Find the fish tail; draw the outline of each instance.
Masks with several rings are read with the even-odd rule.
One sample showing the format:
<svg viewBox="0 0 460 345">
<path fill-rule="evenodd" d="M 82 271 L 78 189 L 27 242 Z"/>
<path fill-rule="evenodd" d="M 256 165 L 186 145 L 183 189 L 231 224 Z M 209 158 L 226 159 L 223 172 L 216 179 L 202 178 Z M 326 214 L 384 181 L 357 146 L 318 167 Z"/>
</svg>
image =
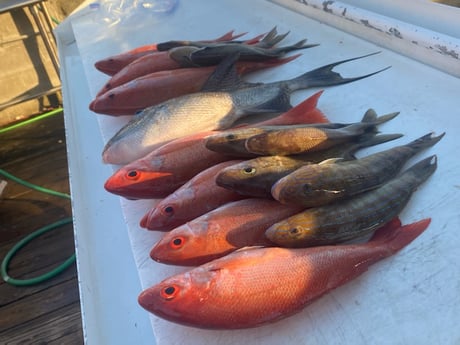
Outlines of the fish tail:
<svg viewBox="0 0 460 345">
<path fill-rule="evenodd" d="M 273 48 L 280 54 L 282 54 L 290 52 L 296 50 L 305 49 L 315 47 L 319 45 L 320 44 L 304 44 L 308 41 L 305 39 L 304 39 L 292 45 L 277 48 Z"/>
<path fill-rule="evenodd" d="M 263 39 L 256 45 L 263 48 L 270 48 L 272 47 L 284 39 L 289 33 L 289 31 L 284 34 L 278 35 L 276 25 L 271 31 L 267 33 Z"/>
<path fill-rule="evenodd" d="M 434 173 L 437 168 L 437 155 L 432 155 L 420 161 L 409 168 L 403 172 L 403 175 L 410 176 L 416 179 L 414 184 L 418 186 L 426 180 Z"/>
<path fill-rule="evenodd" d="M 369 242 L 370 245 L 375 244 L 384 248 L 388 255 L 394 254 L 395 253 L 403 248 L 424 232 L 431 222 L 431 218 L 427 218 L 407 225 L 401 225 L 399 219 L 395 218 L 376 231 Z"/>
<path fill-rule="evenodd" d="M 372 109 L 367 110 L 362 119 L 361 122 L 352 124 L 343 128 L 343 129 L 356 134 L 372 133 L 376 133 L 378 131 L 377 126 L 389 121 L 396 117 L 400 112 L 395 112 L 387 114 L 377 117 L 376 112 Z"/>
<path fill-rule="evenodd" d="M 416 153 L 426 148 L 433 146 L 442 139 L 442 138 L 445 134 L 446 133 L 442 133 L 441 135 L 434 137 L 432 132 L 417 139 L 406 145 L 406 146 L 410 148 Z"/>
<path fill-rule="evenodd" d="M 380 53 L 378 52 L 362 56 L 344 60 L 329 64 L 305 73 L 288 81 L 287 82 L 288 87 L 291 91 L 313 87 L 320 87 L 344 84 L 363 79 L 384 71 L 391 67 L 389 66 L 378 71 L 361 76 L 349 78 L 344 78 L 339 73 L 331 71 L 333 68 L 341 64 L 363 58 Z"/>
<path fill-rule="evenodd" d="M 403 134 L 389 134 L 375 135 L 375 133 L 369 133 L 362 136 L 358 142 L 350 147 L 343 155 L 343 159 L 351 160 L 356 159 L 355 153 L 359 150 L 364 148 L 373 146 L 397 139 L 403 136 Z"/>
<path fill-rule="evenodd" d="M 232 30 L 215 39 L 216 42 L 220 42 L 231 41 L 241 37 L 247 34 L 247 32 L 244 32 L 237 34 L 234 33 L 234 30 Z"/>
<path fill-rule="evenodd" d="M 236 66 L 238 73 L 241 74 L 249 73 L 260 69 L 276 67 L 285 64 L 294 60 L 298 58 L 302 54 L 297 54 L 284 58 L 276 58 L 267 60 L 259 61 L 237 61 Z"/>
<path fill-rule="evenodd" d="M 239 60 L 240 54 L 238 53 L 234 53 L 224 58 L 219 64 L 215 70 L 209 77 L 200 90 L 203 92 L 215 91 L 232 90 L 239 87 L 243 87 L 247 84 L 238 76 L 238 72 L 235 63 Z"/>
<path fill-rule="evenodd" d="M 373 121 L 369 121 L 369 123 L 374 125 L 375 126 L 382 124 L 389 121 L 393 119 L 398 115 L 399 115 L 399 112 L 395 112 L 383 115 L 382 115 L 378 117 Z M 365 120 L 364 122 L 366 122 Z"/>
<path fill-rule="evenodd" d="M 290 123 L 328 123 L 329 121 L 325 115 L 317 108 L 317 104 L 320 97 L 324 90 L 321 90 L 288 111 L 281 116 L 283 123 L 286 123 L 287 119 L 294 119 L 291 121 L 287 121 Z"/>
<path fill-rule="evenodd" d="M 258 44 L 260 41 L 265 35 L 266 34 L 261 34 L 247 40 L 242 41 L 241 43 L 245 44 L 250 45 Z"/>
</svg>

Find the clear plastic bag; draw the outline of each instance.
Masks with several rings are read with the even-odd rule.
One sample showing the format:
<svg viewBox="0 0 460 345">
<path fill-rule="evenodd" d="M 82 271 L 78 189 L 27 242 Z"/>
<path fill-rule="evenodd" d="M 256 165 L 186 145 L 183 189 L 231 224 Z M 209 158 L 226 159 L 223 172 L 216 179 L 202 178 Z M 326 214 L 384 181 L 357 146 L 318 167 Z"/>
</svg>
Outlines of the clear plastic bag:
<svg viewBox="0 0 460 345">
<path fill-rule="evenodd" d="M 94 14 L 95 20 L 103 22 L 109 26 L 113 26 L 122 23 L 129 25 L 136 25 L 138 22 L 146 17 L 156 17 L 173 13 L 179 0 L 98 0 L 89 5 Z"/>
</svg>

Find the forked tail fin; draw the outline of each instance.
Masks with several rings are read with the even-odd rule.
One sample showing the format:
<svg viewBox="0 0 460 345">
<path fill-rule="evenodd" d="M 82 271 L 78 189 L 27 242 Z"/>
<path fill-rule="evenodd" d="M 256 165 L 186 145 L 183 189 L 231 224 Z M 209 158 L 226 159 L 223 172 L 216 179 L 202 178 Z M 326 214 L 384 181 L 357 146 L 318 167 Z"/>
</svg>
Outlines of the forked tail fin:
<svg viewBox="0 0 460 345">
<path fill-rule="evenodd" d="M 397 139 L 403 136 L 402 134 L 387 134 L 375 135 L 375 133 L 371 133 L 361 136 L 360 140 L 350 146 L 343 154 L 343 158 L 349 160 L 356 159 L 355 153 L 359 150 L 365 148 L 381 144 L 390 141 Z"/>
<path fill-rule="evenodd" d="M 428 148 L 434 145 L 439 141 L 440 141 L 445 134 L 446 133 L 442 133 L 441 135 L 435 137 L 434 138 L 433 133 L 429 133 L 413 141 L 406 145 L 406 146 L 412 148 L 410 149 L 414 150 L 414 154 L 426 148 Z"/>
<path fill-rule="evenodd" d="M 291 91 L 315 87 L 321 87 L 345 84 L 369 77 L 386 70 L 390 68 L 391 66 L 382 69 L 372 73 L 356 77 L 346 78 L 342 77 L 340 73 L 332 71 L 333 68 L 341 64 L 363 58 L 380 53 L 380 51 L 362 56 L 348 59 L 333 63 L 324 66 L 305 73 L 286 82 L 288 87 Z"/>
<path fill-rule="evenodd" d="M 377 230 L 369 241 L 369 245 L 373 244 L 376 246 L 384 246 L 388 251 L 388 255 L 393 254 L 400 250 L 410 243 L 422 233 L 423 233 L 431 222 L 431 218 L 427 218 L 407 225 L 401 225 L 400 220 L 396 218 Z"/>
<path fill-rule="evenodd" d="M 321 90 L 316 93 L 281 115 L 271 119 L 258 123 L 257 122 L 257 126 L 278 125 L 310 123 L 328 123 L 330 122 L 326 116 L 317 108 L 317 104 L 320 97 L 324 90 Z"/>
</svg>

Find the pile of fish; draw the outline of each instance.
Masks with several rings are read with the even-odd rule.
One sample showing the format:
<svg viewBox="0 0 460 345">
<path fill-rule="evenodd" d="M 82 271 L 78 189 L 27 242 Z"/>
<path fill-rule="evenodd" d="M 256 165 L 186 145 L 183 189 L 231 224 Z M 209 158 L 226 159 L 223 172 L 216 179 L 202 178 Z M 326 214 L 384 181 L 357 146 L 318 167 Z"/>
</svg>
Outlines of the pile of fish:
<svg viewBox="0 0 460 345">
<path fill-rule="evenodd" d="M 347 79 L 332 69 L 339 64 L 373 55 L 366 55 L 337 62 L 309 71 L 293 79 L 269 83 L 249 83 L 241 78 L 242 74 L 291 62 L 299 55 L 284 57 L 288 52 L 313 47 L 304 40 L 289 46 L 276 47 L 288 34 L 278 34 L 275 27 L 269 33 L 244 41 L 236 41 L 241 36 L 230 32 L 214 40 L 192 41 L 171 41 L 142 47 L 96 62 L 96 68 L 112 76 L 89 106 L 93 111 L 109 115 L 134 115 L 107 143 L 102 154 L 104 162 L 122 166 L 105 182 L 105 190 L 129 199 L 161 199 L 140 221 L 140 227 L 165 232 L 161 240 L 151 249 L 150 257 L 160 263 L 198 267 L 167 279 L 141 293 L 138 300 L 145 309 L 165 319 L 189 326 L 213 329 L 230 329 L 254 327 L 292 315 L 316 298 L 365 272 L 371 264 L 402 249 L 426 229 L 429 219 L 403 226 L 397 218 L 416 189 L 433 174 L 437 166 L 437 156 L 430 156 L 403 170 L 408 161 L 422 151 L 435 145 L 443 136 L 430 133 L 410 142 L 360 158 L 354 155 L 361 149 L 398 139 L 403 134 L 381 134 L 378 126 L 396 118 L 398 112 L 379 116 L 370 108 L 358 123 L 331 123 L 317 107 L 322 90 L 292 108 L 289 95 L 296 90 L 344 84 L 372 76 L 384 70 Z"/>
</svg>

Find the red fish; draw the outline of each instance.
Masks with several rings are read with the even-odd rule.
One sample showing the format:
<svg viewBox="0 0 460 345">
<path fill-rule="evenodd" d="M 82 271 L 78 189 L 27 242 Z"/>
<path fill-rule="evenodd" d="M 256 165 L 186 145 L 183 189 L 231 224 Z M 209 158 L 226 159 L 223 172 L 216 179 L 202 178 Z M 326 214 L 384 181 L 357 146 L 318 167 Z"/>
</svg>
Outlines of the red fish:
<svg viewBox="0 0 460 345">
<path fill-rule="evenodd" d="M 210 262 L 186 272 L 166 279 L 158 284 L 144 290 L 138 297 L 139 304 L 148 311 L 167 320 L 188 326 L 211 329 L 235 329 L 255 327 L 287 317 L 300 311 L 307 305 L 327 292 L 340 286 L 364 273 L 370 265 L 395 253 L 407 245 L 423 232 L 430 223 L 430 218 L 402 227 L 397 219 L 377 231 L 368 243 L 317 247 L 298 249 L 290 249 L 274 247 L 241 250 Z"/>
<path fill-rule="evenodd" d="M 150 258 L 162 263 L 180 265 L 199 265 L 223 256 L 240 248 L 248 246 L 270 246 L 275 245 L 265 237 L 265 230 L 273 224 L 302 210 L 302 206 L 282 205 L 275 200 L 250 198 L 228 203 L 188 222 L 174 229 L 163 237 L 150 252 Z M 164 214 L 168 207 L 175 210 L 181 207 L 179 199 L 179 205 L 174 205 L 174 203 L 162 202 L 155 208 L 155 212 Z"/>
<path fill-rule="evenodd" d="M 105 189 L 110 192 L 131 199 L 143 199 L 162 198 L 168 195 L 203 170 L 218 163 L 230 159 L 221 154 L 207 150 L 204 144 L 204 137 L 214 132 L 209 131 L 196 134 L 175 140 L 164 145 L 142 158 L 124 166 L 115 172 L 104 184 Z"/>
<path fill-rule="evenodd" d="M 138 58 L 113 75 L 97 94 L 97 97 L 101 95 L 109 90 L 142 76 L 159 71 L 178 69 L 182 67 L 179 63 L 171 59 L 167 51 L 163 51 L 161 52 L 152 52 Z"/>
<path fill-rule="evenodd" d="M 198 68 L 183 68 L 156 72 L 145 75 L 113 88 L 97 96 L 91 103 L 89 108 L 93 111 L 97 113 L 112 115 L 129 115 L 134 114 L 138 111 L 150 106 L 160 103 L 169 99 L 190 93 L 200 91 L 210 76 L 215 71 L 215 66 Z M 276 59 L 259 62 L 242 61 L 236 63 L 237 70 L 240 75 L 250 73 L 261 69 L 279 66 L 295 59 L 301 55 L 296 55 L 291 57 L 283 59 Z"/>
<path fill-rule="evenodd" d="M 240 194 L 229 190 L 219 186 L 215 183 L 215 176 L 224 168 L 242 161 L 240 160 L 232 160 L 217 164 L 199 173 L 178 189 L 161 201 L 159 207 L 148 212 L 143 218 L 140 223 L 141 227 L 146 227 L 152 230 L 157 230 L 151 226 L 155 223 L 150 218 L 151 216 L 156 218 L 158 211 L 165 216 L 182 223 L 195 218 L 228 202 L 245 198 Z"/>
<path fill-rule="evenodd" d="M 107 58 L 102 60 L 97 61 L 95 64 L 96 69 L 108 75 L 112 76 L 126 66 L 138 58 L 139 58 L 150 53 L 158 51 L 156 42 L 155 44 L 150 44 L 141 46 L 133 49 Z M 213 42 L 230 41 L 244 35 L 244 34 L 233 35 L 233 30 L 216 39 L 202 42 Z"/>
<path fill-rule="evenodd" d="M 193 67 L 194 65 L 184 61 L 173 59 L 169 50 L 163 50 L 161 51 L 154 51 L 147 54 L 141 54 L 141 56 L 134 60 L 114 74 L 98 93 L 97 96 L 101 95 L 109 90 L 135 79 L 152 73 L 167 70 L 173 70 L 188 67 Z M 254 38 L 245 42 L 240 42 L 240 44 L 251 45 L 259 41 L 260 35 Z M 278 36 L 270 36 L 270 39 L 277 41 L 276 40 Z M 187 45 L 189 44 L 194 45 L 190 42 L 182 42 L 181 44 Z M 206 44 L 206 42 L 194 42 L 198 44 Z M 188 50 L 192 48 L 187 46 Z"/>
<path fill-rule="evenodd" d="M 115 172 L 106 182 L 104 186 L 107 191 L 130 199 L 165 197 L 201 171 L 218 163 L 232 158 L 206 149 L 204 137 L 216 132 L 210 131 L 191 135 L 186 137 L 174 140 L 147 154 L 142 158 L 125 165 Z M 316 106 L 322 91 L 320 91 L 287 112 L 270 120 L 261 122 L 256 125 L 287 124 L 328 122 L 327 118 Z M 115 162 L 109 157 L 104 157 L 104 162 Z"/>
</svg>

